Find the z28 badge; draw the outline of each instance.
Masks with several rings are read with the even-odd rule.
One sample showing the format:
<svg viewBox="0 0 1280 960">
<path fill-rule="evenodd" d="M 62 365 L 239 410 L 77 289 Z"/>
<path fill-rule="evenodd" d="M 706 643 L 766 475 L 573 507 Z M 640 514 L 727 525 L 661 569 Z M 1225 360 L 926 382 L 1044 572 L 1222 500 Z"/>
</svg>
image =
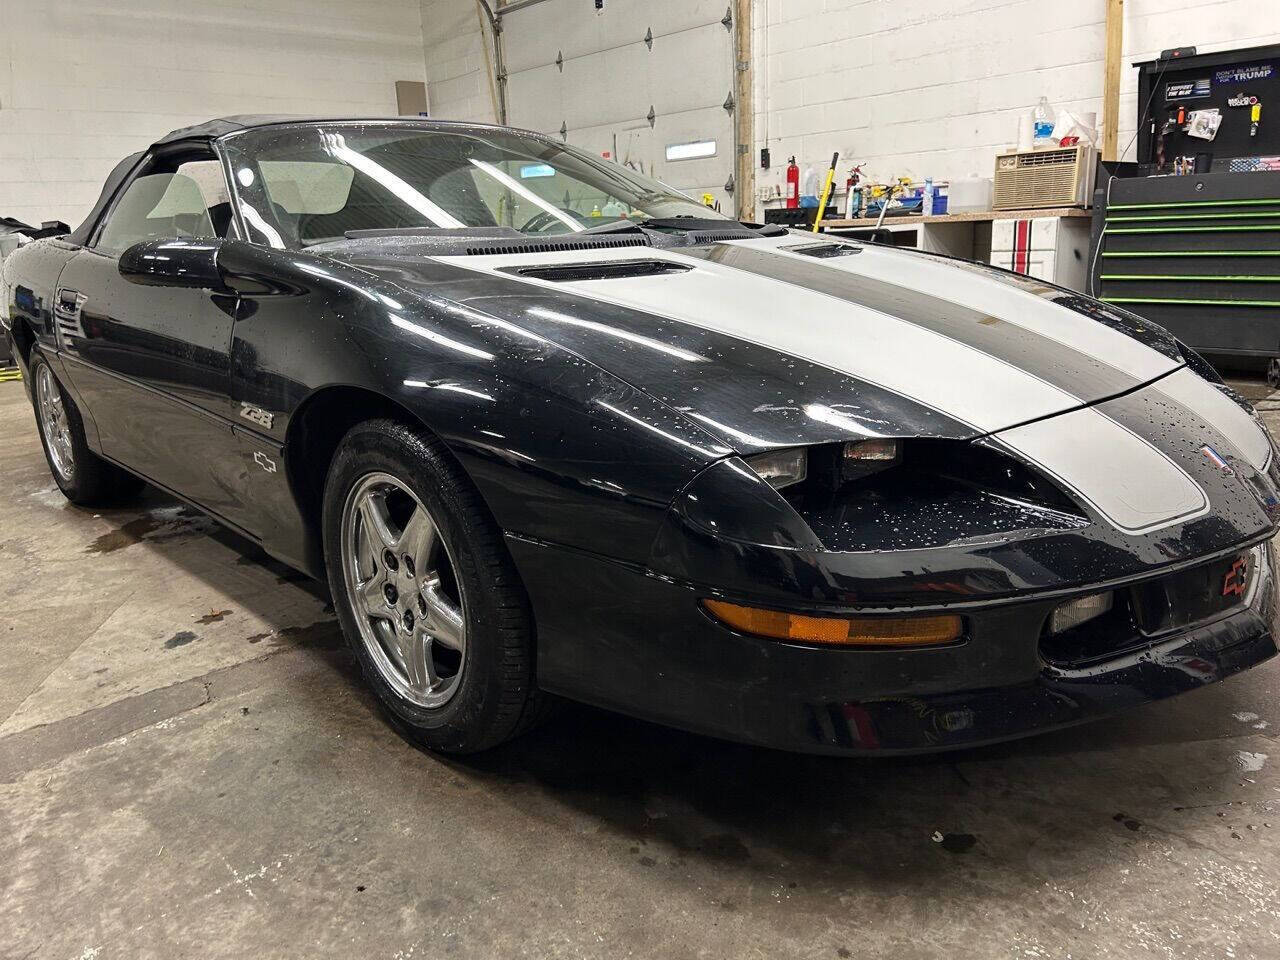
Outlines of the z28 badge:
<svg viewBox="0 0 1280 960">
<path fill-rule="evenodd" d="M 241 402 L 240 416 L 265 428 L 270 428 L 274 420 L 274 414 L 246 402 Z"/>
</svg>

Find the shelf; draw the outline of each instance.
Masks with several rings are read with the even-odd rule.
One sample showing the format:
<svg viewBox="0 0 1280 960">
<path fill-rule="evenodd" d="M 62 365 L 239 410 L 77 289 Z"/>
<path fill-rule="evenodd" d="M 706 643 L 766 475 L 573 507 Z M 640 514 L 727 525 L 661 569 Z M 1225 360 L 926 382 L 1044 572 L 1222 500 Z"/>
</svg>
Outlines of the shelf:
<svg viewBox="0 0 1280 960">
<path fill-rule="evenodd" d="M 1060 207 L 1009 211 L 961 211 L 925 217 L 918 215 L 885 217 L 884 227 L 938 223 L 979 222 L 1001 220 L 1018 220 L 1057 217 L 1092 217 L 1090 210 L 1073 207 Z M 820 226 L 825 229 L 845 229 L 874 228 L 877 224 L 877 218 L 861 218 L 857 219 L 824 219 Z"/>
</svg>

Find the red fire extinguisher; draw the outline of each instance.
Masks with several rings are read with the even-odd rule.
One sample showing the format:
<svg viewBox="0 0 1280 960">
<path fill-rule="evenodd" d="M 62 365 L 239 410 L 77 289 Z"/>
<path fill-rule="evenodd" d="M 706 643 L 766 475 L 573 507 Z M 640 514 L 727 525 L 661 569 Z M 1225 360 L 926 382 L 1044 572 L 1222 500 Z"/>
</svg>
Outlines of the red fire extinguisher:
<svg viewBox="0 0 1280 960">
<path fill-rule="evenodd" d="M 794 156 L 791 156 L 786 173 L 786 208 L 793 209 L 799 207 L 799 193 L 800 171 Z"/>
</svg>

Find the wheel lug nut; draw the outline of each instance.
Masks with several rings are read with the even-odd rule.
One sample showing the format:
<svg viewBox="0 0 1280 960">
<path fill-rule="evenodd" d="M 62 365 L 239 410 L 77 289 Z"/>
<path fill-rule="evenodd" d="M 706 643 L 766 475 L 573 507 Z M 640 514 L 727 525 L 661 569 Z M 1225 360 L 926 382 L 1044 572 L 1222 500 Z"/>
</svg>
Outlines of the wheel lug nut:
<svg viewBox="0 0 1280 960">
<path fill-rule="evenodd" d="M 398 566 L 398 561 L 394 552 L 389 549 L 386 549 L 383 557 L 386 568 L 391 571 L 397 570 Z"/>
<path fill-rule="evenodd" d="M 393 584 L 388 583 L 384 587 L 384 594 L 389 604 L 396 604 L 398 597 L 398 592 Z"/>
<path fill-rule="evenodd" d="M 403 558 L 403 561 L 406 573 L 411 577 L 415 575 L 415 567 L 413 559 L 411 555 L 405 554 Z"/>
<path fill-rule="evenodd" d="M 415 620 L 413 612 L 410 610 L 405 610 L 403 617 L 403 622 L 406 629 L 411 630 L 413 629 Z"/>
</svg>

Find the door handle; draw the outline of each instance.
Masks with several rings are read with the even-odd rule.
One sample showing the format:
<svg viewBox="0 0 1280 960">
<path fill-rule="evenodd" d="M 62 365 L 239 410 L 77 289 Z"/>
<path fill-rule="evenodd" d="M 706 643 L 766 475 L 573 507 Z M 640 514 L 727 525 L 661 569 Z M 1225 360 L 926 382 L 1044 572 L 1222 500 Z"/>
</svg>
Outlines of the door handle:
<svg viewBox="0 0 1280 960">
<path fill-rule="evenodd" d="M 78 319 L 80 313 L 87 300 L 85 295 L 69 288 L 59 288 L 55 301 L 54 309 L 55 315 L 63 319 L 74 320 Z"/>
</svg>

